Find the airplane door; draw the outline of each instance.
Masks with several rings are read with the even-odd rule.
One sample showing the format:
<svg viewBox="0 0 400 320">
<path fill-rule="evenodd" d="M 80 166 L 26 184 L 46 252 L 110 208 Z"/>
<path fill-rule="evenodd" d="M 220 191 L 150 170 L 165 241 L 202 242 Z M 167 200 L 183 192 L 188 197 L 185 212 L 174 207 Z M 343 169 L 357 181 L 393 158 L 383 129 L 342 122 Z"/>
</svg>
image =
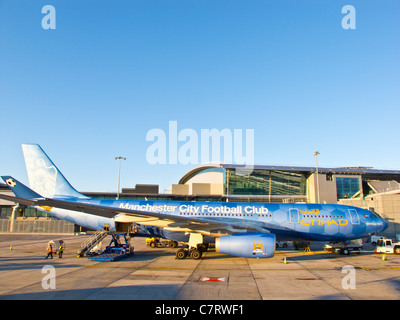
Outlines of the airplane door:
<svg viewBox="0 0 400 320">
<path fill-rule="evenodd" d="M 289 212 L 290 223 L 293 224 L 298 224 L 299 222 L 299 210 L 297 209 L 290 209 Z"/>
<path fill-rule="evenodd" d="M 351 223 L 354 224 L 360 224 L 360 221 L 359 216 L 356 210 L 354 209 L 350 209 L 348 210 L 350 214 Z"/>
</svg>

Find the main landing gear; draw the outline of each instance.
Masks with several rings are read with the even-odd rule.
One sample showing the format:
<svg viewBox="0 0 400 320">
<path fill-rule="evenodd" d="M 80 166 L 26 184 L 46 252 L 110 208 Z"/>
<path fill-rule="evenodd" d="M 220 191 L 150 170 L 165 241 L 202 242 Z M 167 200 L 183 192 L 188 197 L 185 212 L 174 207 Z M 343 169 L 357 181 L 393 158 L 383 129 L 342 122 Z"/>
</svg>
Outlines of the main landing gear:
<svg viewBox="0 0 400 320">
<path fill-rule="evenodd" d="M 179 259 L 184 259 L 188 257 L 189 257 L 195 260 L 198 260 L 202 258 L 202 253 L 208 250 L 208 244 L 200 244 L 196 246 L 198 247 L 196 248 L 192 247 L 189 249 L 185 248 L 179 249 L 176 253 L 176 258 Z"/>
<path fill-rule="evenodd" d="M 203 241 L 203 235 L 199 233 L 190 233 L 189 241 L 188 245 L 188 249 L 179 249 L 176 254 L 176 258 L 179 259 L 184 259 L 187 257 L 189 257 L 193 259 L 198 260 L 202 258 L 202 253 L 208 250 L 208 244 L 204 244 Z"/>
</svg>

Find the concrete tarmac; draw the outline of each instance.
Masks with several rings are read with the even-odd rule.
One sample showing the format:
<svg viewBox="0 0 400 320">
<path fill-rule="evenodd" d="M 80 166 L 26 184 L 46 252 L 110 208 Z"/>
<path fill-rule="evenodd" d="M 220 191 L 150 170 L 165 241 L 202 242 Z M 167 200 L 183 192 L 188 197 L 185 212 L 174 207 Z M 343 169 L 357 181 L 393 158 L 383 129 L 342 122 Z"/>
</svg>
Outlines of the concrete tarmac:
<svg viewBox="0 0 400 320">
<path fill-rule="evenodd" d="M 218 254 L 212 249 L 205 253 L 201 260 L 184 259 L 180 260 L 175 259 L 176 249 L 146 247 L 144 238 L 135 238 L 130 241 L 135 248 L 135 255 L 125 259 L 113 262 L 98 262 L 76 257 L 81 243 L 88 237 L 68 235 L 0 234 L 0 300 L 33 300 L 44 299 L 67 300 L 126 300 L 282 300 L 362 300 L 379 299 L 400 300 L 400 256 L 388 254 L 386 260 L 372 251 L 345 256 L 323 252 L 323 244 L 312 243 L 310 252 L 297 251 L 290 248 L 277 249 L 275 257 L 268 259 L 249 259 Z M 66 250 L 62 258 L 45 259 L 47 241 L 63 239 L 66 244 Z M 55 277 L 50 279 L 50 270 L 55 271 Z M 108 245 L 107 238 L 102 245 Z"/>
</svg>

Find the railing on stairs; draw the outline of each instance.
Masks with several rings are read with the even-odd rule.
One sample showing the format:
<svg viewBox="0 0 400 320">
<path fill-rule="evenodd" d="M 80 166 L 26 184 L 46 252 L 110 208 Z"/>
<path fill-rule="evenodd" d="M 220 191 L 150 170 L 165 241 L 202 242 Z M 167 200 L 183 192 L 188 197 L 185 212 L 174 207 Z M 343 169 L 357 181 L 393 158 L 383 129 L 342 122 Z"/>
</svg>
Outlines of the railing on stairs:
<svg viewBox="0 0 400 320">
<path fill-rule="evenodd" d="M 104 231 L 96 231 L 94 234 L 81 244 L 81 248 L 78 252 L 78 256 L 81 257 L 83 256 L 108 235 L 108 233 Z"/>
</svg>

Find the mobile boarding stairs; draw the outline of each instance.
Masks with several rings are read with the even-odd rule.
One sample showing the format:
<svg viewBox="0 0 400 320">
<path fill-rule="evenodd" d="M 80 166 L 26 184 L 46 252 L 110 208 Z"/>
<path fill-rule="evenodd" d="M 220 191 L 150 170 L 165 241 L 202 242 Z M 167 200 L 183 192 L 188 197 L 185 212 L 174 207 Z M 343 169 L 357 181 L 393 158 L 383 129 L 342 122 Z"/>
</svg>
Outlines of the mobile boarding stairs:
<svg viewBox="0 0 400 320">
<path fill-rule="evenodd" d="M 125 233 L 113 233 L 106 231 L 98 231 L 95 233 L 84 242 L 81 244 L 81 248 L 78 253 L 78 257 L 88 256 L 88 259 L 95 261 L 114 261 L 133 255 L 134 249 L 129 243 L 129 236 Z M 99 244 L 102 241 L 110 234 L 112 238 L 109 245 L 99 254 L 94 250 Z"/>
</svg>

